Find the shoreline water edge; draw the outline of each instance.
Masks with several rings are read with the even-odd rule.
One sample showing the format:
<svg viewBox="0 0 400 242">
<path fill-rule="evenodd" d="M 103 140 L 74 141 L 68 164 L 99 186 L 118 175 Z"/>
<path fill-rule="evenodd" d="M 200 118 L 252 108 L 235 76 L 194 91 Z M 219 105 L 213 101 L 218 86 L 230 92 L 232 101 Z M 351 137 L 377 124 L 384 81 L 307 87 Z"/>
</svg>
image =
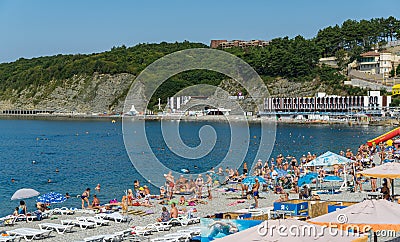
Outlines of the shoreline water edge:
<svg viewBox="0 0 400 242">
<path fill-rule="evenodd" d="M 0 114 L 0 120 L 4 119 L 5 120 L 19 119 L 26 120 L 108 120 L 115 121 L 123 119 L 154 121 L 180 121 L 205 122 L 203 121 L 212 122 L 237 122 L 260 123 L 264 122 L 269 123 L 273 122 L 277 123 L 292 124 L 308 124 L 306 125 L 315 124 L 324 124 L 328 125 L 337 124 L 359 125 L 382 126 L 396 126 L 400 125 L 400 121 L 398 119 L 390 118 L 383 118 L 375 120 L 368 120 L 340 119 L 321 120 L 303 119 L 289 118 L 267 117 L 246 116 L 240 115 L 225 115 L 213 116 L 209 115 L 203 116 L 173 115 L 141 115 L 133 116 L 111 115 L 101 115 L 79 114 L 61 114 L 63 115 L 55 114 Z"/>
</svg>

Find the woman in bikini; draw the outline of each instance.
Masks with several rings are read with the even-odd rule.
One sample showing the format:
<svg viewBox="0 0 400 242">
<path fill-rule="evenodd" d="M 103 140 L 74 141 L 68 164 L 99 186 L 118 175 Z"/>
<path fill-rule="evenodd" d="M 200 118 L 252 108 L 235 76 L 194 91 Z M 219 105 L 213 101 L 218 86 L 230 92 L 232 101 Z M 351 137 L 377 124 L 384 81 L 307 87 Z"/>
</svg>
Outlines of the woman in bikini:
<svg viewBox="0 0 400 242">
<path fill-rule="evenodd" d="M 85 208 L 84 204 L 86 200 L 88 207 L 88 208 L 90 207 L 90 203 L 88 198 L 90 197 L 90 188 L 88 188 L 82 193 L 81 197 L 82 203 L 82 209 L 86 209 Z"/>
</svg>

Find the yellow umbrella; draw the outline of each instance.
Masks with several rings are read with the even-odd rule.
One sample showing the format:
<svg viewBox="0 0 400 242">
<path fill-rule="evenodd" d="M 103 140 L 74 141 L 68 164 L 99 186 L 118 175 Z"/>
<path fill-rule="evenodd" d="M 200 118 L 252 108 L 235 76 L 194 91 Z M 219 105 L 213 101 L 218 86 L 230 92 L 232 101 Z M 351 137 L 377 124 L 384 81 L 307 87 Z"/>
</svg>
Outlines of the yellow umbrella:
<svg viewBox="0 0 400 242">
<path fill-rule="evenodd" d="M 362 232 L 385 230 L 389 230 L 400 231 L 400 204 L 390 202 L 386 200 L 364 200 L 364 201 L 353 205 L 346 208 L 335 211 L 309 220 L 310 223 L 338 228 L 346 231 L 350 229 Z"/>
</svg>

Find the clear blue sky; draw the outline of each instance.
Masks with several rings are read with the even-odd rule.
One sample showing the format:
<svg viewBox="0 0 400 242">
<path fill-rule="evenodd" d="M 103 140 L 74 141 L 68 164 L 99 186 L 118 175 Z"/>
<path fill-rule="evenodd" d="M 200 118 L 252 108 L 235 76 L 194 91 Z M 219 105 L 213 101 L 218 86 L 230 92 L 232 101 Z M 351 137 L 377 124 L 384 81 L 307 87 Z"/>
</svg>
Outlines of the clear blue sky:
<svg viewBox="0 0 400 242">
<path fill-rule="evenodd" d="M 123 44 L 130 46 L 140 43 L 151 43 L 165 41 L 170 42 L 186 40 L 208 44 L 211 39 L 271 39 L 277 37 L 302 35 L 308 38 L 314 37 L 319 29 L 331 25 L 340 24 L 347 19 L 367 19 L 392 16 L 399 18 L 399 5 L 398 0 L 375 1 L 343 0 L 328 1 L 322 0 L 279 0 L 275 1 L 261 0 L 240 1 L 228 0 L 199 0 L 195 1 L 187 0 L 178 1 L 172 0 L 129 0 L 123 1 L 79 0 L 0 0 L 0 62 L 10 62 L 22 57 L 27 58 L 58 54 L 101 52 Z"/>
</svg>

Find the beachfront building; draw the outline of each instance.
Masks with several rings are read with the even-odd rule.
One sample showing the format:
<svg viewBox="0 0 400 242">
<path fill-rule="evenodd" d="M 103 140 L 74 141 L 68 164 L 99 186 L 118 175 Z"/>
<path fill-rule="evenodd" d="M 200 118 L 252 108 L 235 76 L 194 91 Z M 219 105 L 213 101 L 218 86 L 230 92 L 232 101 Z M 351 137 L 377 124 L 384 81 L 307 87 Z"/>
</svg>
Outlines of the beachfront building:
<svg viewBox="0 0 400 242">
<path fill-rule="evenodd" d="M 211 40 L 210 47 L 213 48 L 223 48 L 221 49 L 236 47 L 246 48 L 249 47 L 264 47 L 268 45 L 269 43 L 269 41 L 261 40 L 252 40 L 248 41 L 242 40 L 229 40 L 231 41 L 225 40 Z"/>
<path fill-rule="evenodd" d="M 356 69 L 363 73 L 372 74 L 380 74 L 386 78 L 390 76 L 391 71 L 396 69 L 400 62 L 400 56 L 387 52 L 370 51 L 360 55 L 360 57 L 357 61 Z"/>
<path fill-rule="evenodd" d="M 369 91 L 368 96 L 345 96 L 327 95 L 324 93 L 319 93 L 313 97 L 273 97 L 264 99 L 264 111 L 259 114 L 286 114 L 290 115 L 295 114 L 301 115 L 302 114 L 323 114 L 333 116 L 360 114 L 376 115 L 379 116 L 383 115 L 386 109 L 388 109 L 391 102 L 391 96 L 381 96 L 379 91 Z"/>
</svg>

